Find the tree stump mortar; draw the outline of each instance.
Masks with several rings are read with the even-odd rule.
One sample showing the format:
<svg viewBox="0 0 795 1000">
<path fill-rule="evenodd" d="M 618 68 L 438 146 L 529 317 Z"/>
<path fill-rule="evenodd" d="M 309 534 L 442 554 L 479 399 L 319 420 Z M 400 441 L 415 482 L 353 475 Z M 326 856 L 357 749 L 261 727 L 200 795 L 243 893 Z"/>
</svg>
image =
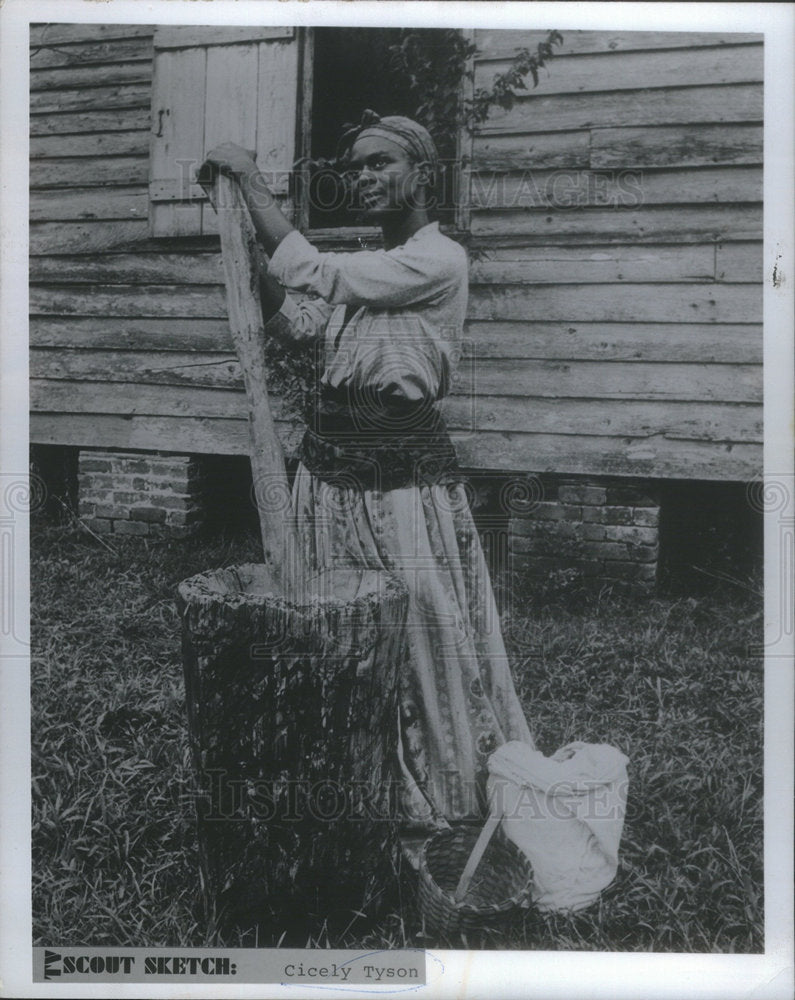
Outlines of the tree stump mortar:
<svg viewBox="0 0 795 1000">
<path fill-rule="evenodd" d="M 183 623 L 183 654 L 191 752 L 197 780 L 197 816 L 201 870 L 207 902 L 219 923 L 295 930 L 299 936 L 323 924 L 345 926 L 357 912 L 374 915 L 395 881 L 398 864 L 396 757 L 398 734 L 398 677 L 407 652 L 404 626 L 409 599 L 404 585 L 392 575 L 375 570 L 336 568 L 316 576 L 310 600 L 300 606 L 274 594 L 265 565 L 251 564 L 196 575 L 180 584 L 178 601 Z"/>
</svg>

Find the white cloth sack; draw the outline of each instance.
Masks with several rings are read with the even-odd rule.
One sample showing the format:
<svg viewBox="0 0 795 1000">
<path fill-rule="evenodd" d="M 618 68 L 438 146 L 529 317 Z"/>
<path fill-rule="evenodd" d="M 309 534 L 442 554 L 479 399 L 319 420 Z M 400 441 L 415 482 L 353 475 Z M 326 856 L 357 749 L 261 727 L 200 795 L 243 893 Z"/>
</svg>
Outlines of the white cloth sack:
<svg viewBox="0 0 795 1000">
<path fill-rule="evenodd" d="M 628 783 L 626 767 L 629 759 L 613 746 L 572 742 L 548 758 L 525 743 L 512 740 L 499 748 L 490 756 L 488 787 L 492 813 L 503 814 L 502 826 L 506 835 L 530 860 L 534 872 L 532 902 L 541 910 L 579 910 L 596 901 L 600 893 L 615 877 L 618 863 L 618 850 L 624 821 Z"/>
</svg>

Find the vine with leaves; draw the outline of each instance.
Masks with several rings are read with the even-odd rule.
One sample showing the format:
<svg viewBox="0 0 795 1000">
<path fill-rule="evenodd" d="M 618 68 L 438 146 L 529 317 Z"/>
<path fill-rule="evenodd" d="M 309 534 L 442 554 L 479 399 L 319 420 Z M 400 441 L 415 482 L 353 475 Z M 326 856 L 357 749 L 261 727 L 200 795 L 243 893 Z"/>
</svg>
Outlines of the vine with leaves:
<svg viewBox="0 0 795 1000">
<path fill-rule="evenodd" d="M 449 145 L 462 123 L 471 129 L 485 121 L 493 107 L 511 110 L 520 91 L 528 91 L 528 77 L 532 78 L 534 88 L 540 80 L 539 72 L 555 56 L 555 46 L 563 46 L 563 35 L 554 29 L 532 51 L 524 46 L 515 54 L 506 70 L 495 75 L 490 86 L 476 88 L 471 99 L 460 101 L 462 80 L 475 78 L 471 62 L 478 48 L 457 29 L 405 29 L 399 43 L 391 47 L 390 71 L 408 82 L 409 88 L 416 100 L 414 115 L 435 137 L 440 145 Z"/>
<path fill-rule="evenodd" d="M 460 29 L 433 29 L 401 29 L 399 41 L 387 47 L 388 63 L 386 68 L 397 89 L 407 91 L 413 106 L 404 112 L 425 126 L 434 137 L 442 162 L 451 162 L 455 159 L 457 134 L 462 125 L 472 130 L 485 121 L 493 108 L 511 109 L 520 93 L 528 90 L 528 78 L 532 78 L 532 87 L 539 85 L 540 72 L 555 55 L 555 47 L 563 45 L 563 35 L 554 29 L 533 50 L 523 47 L 516 52 L 505 71 L 495 74 L 490 86 L 475 88 L 471 98 L 462 100 L 461 91 L 464 79 L 474 80 L 473 60 L 478 48 Z M 345 150 L 322 157 L 302 160 L 314 170 L 337 171 L 344 178 L 346 169 Z M 343 130 L 355 129 L 357 123 L 345 123 Z"/>
</svg>

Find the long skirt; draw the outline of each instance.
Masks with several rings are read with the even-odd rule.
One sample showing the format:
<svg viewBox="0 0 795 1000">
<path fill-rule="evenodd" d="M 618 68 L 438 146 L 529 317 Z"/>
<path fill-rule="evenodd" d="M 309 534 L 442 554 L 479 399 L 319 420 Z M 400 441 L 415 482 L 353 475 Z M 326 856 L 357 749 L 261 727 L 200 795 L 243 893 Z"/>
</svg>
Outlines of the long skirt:
<svg viewBox="0 0 795 1000">
<path fill-rule="evenodd" d="M 404 824 L 426 830 L 446 827 L 449 821 L 483 816 L 488 758 L 497 746 L 514 739 L 534 744 L 512 680 L 489 575 L 463 485 L 410 486 L 382 492 L 326 483 L 300 465 L 293 489 L 298 532 L 308 565 L 315 569 L 346 565 L 393 572 L 404 580 L 410 593 L 407 625 L 409 657 L 401 672 L 398 754 L 402 775 L 401 804 Z"/>
</svg>

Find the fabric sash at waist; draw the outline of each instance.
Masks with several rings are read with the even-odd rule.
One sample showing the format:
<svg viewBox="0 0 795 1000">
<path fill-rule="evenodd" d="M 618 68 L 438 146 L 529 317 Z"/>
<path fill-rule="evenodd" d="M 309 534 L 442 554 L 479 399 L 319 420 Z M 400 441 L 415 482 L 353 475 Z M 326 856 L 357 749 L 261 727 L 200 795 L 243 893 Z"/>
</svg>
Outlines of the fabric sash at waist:
<svg viewBox="0 0 795 1000">
<path fill-rule="evenodd" d="M 402 401 L 385 401 L 374 397 L 363 400 L 349 398 L 347 393 L 326 389 L 321 393 L 301 444 L 299 454 L 304 465 L 315 476 L 338 486 L 354 486 L 368 490 L 388 490 L 411 485 L 429 485 L 454 482 L 459 479 L 456 455 L 445 424 L 438 410 L 431 403 L 412 404 Z"/>
</svg>

